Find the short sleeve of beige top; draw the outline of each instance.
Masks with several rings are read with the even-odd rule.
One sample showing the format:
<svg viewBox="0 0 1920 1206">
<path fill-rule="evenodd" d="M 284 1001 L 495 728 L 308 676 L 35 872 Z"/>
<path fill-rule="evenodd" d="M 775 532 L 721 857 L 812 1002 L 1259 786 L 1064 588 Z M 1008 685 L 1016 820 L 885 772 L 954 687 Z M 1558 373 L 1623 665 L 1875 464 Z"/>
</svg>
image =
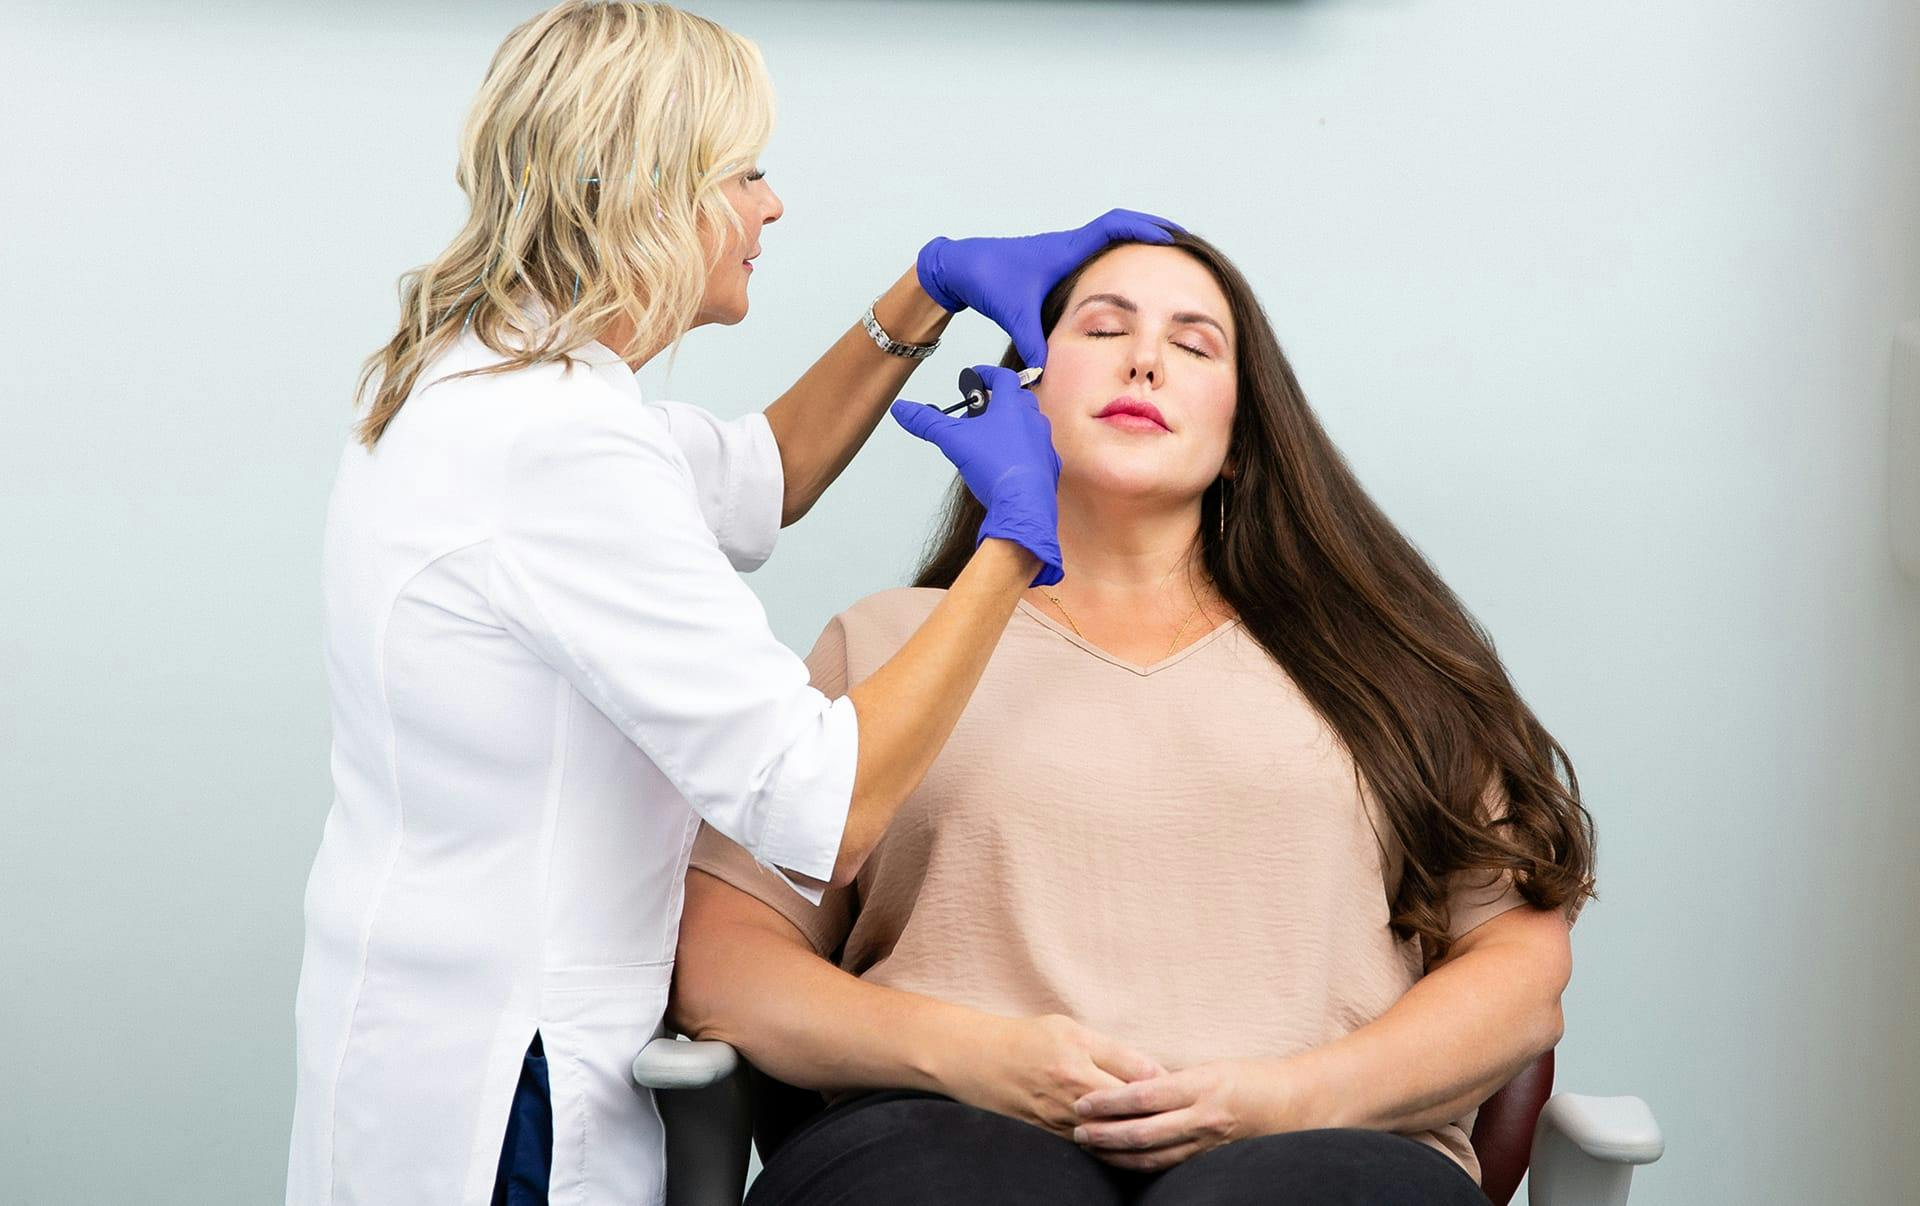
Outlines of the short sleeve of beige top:
<svg viewBox="0 0 1920 1206">
<path fill-rule="evenodd" d="M 1232 621 L 1160 663 L 1142 668 L 1111 657 L 1023 601 L 948 743 L 850 888 L 828 892 L 817 909 L 715 831 L 700 834 L 691 864 L 752 894 L 793 922 L 820 954 L 866 980 L 1011 1017 L 1060 1012 L 1126 1041 L 1173 1068 L 1220 1058 L 1286 1055 L 1325 1044 L 1381 1016 L 1424 971 L 1418 943 L 1397 941 L 1389 929 L 1388 888 L 1399 860 L 1382 852 L 1371 806 L 1342 743 L 1259 644 Z M 915 588 L 875 594 L 831 621 L 808 660 L 816 686 L 833 698 L 881 666 L 925 620 L 941 592 Z M 1460 885 L 1452 899 L 1451 931 L 1457 936 L 1524 902 L 1508 883 Z M 1478 1179 L 1469 1118 L 1412 1136 L 1441 1150 Z"/>
</svg>

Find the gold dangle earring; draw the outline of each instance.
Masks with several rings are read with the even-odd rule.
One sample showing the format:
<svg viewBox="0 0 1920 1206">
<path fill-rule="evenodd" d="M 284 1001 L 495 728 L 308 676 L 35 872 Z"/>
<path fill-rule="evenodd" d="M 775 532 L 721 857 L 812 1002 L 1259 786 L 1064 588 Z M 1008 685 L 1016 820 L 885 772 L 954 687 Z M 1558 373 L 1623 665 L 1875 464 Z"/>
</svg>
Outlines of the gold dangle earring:
<svg viewBox="0 0 1920 1206">
<path fill-rule="evenodd" d="M 1219 539 L 1224 541 L 1226 516 L 1228 504 L 1229 481 L 1223 475 L 1219 480 L 1220 486 L 1217 514 Z"/>
</svg>

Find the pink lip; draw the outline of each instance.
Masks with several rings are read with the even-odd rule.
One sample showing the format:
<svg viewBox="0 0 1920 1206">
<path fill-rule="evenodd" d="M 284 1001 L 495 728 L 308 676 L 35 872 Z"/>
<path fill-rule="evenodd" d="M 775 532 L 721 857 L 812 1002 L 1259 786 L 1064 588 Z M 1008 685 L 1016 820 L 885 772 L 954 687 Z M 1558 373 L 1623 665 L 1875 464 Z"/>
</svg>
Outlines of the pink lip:
<svg viewBox="0 0 1920 1206">
<path fill-rule="evenodd" d="M 1170 432 L 1170 428 L 1161 412 L 1150 404 L 1128 396 L 1122 396 L 1114 400 L 1093 417 L 1110 421 L 1116 426 L 1134 430 L 1150 431 L 1155 429 Z"/>
</svg>

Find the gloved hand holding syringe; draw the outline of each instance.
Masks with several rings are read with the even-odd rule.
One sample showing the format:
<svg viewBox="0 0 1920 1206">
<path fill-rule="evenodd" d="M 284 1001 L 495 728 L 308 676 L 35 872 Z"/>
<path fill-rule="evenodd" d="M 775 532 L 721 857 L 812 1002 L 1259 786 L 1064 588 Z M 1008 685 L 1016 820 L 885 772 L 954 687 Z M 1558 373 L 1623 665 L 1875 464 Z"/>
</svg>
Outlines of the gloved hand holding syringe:
<svg viewBox="0 0 1920 1206">
<path fill-rule="evenodd" d="M 1033 585 L 1052 585 L 1064 576 L 1058 538 L 1057 488 L 1060 462 L 1051 442 L 1051 427 L 1026 383 L 1039 375 L 1036 368 L 1021 374 L 1000 366 L 977 365 L 961 373 L 962 402 L 945 410 L 964 410 L 969 417 L 951 417 L 940 408 L 902 399 L 892 403 L 891 414 L 909 432 L 936 445 L 950 459 L 987 513 L 978 538 L 998 537 L 1022 545 L 1044 563 Z"/>
</svg>

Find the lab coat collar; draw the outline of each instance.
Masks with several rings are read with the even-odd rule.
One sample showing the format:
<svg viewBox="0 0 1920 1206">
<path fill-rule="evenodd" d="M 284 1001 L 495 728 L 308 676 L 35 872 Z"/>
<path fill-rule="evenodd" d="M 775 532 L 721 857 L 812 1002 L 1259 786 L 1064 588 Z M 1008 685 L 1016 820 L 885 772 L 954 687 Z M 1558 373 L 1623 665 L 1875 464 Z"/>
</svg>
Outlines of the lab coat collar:
<svg viewBox="0 0 1920 1206">
<path fill-rule="evenodd" d="M 597 340 L 590 340 L 567 354 L 569 358 L 587 365 L 595 375 L 636 401 L 641 401 L 641 392 L 634 372 L 616 352 Z M 535 301 L 530 307 L 536 323 L 549 320 L 550 312 L 543 302 Z M 466 337 L 478 343 L 477 337 L 469 331 Z"/>
<path fill-rule="evenodd" d="M 588 365 L 596 375 L 637 401 L 642 398 L 635 373 L 617 354 L 598 341 L 590 341 L 570 354 L 572 357 Z"/>
<path fill-rule="evenodd" d="M 594 375 L 633 400 L 641 401 L 641 393 L 635 374 L 618 354 L 598 341 L 591 340 L 567 353 L 569 360 L 586 366 Z M 481 357 L 496 360 L 500 358 L 481 343 L 477 335 L 469 330 L 463 337 Z"/>
</svg>

